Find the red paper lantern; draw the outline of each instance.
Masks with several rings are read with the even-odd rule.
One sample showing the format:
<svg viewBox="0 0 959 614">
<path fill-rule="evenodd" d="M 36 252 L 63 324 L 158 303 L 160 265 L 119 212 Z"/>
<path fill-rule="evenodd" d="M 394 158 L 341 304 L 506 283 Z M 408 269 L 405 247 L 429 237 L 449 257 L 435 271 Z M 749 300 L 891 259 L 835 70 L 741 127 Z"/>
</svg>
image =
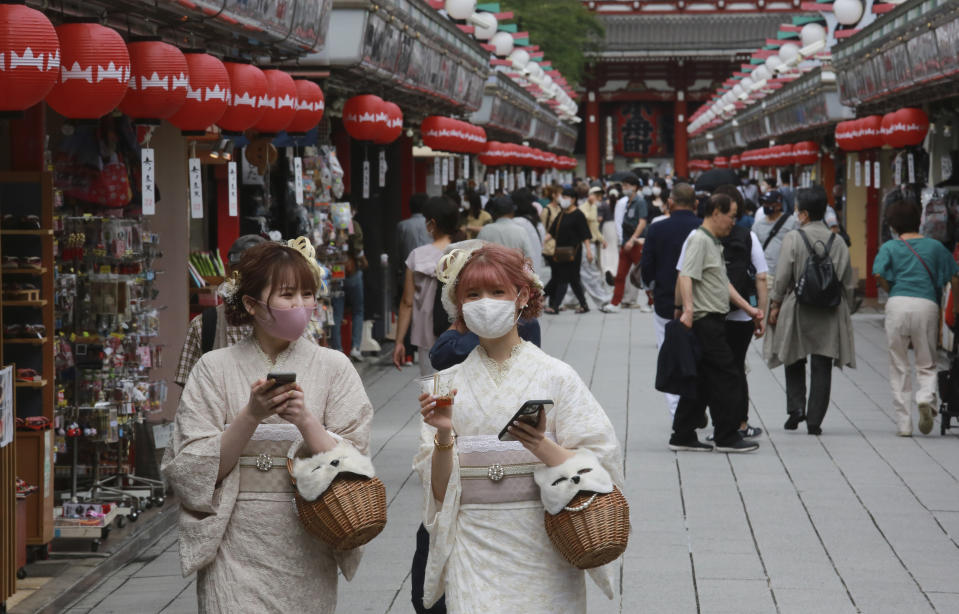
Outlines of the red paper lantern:
<svg viewBox="0 0 959 614">
<path fill-rule="evenodd" d="M 267 77 L 261 69 L 240 60 L 229 60 L 224 63 L 230 82 L 230 95 L 226 111 L 217 123 L 224 132 L 238 134 L 254 126 L 262 117 L 265 111 L 260 105 L 260 99 L 266 95 L 268 90 Z"/>
<path fill-rule="evenodd" d="M 796 164 L 803 165 L 811 165 L 816 163 L 819 158 L 819 149 L 818 144 L 812 141 L 804 141 L 794 144 L 792 148 L 793 157 Z"/>
<path fill-rule="evenodd" d="M 483 153 L 479 154 L 478 158 L 480 162 L 486 166 L 497 166 L 507 164 L 508 151 L 505 148 L 505 144 L 497 141 L 488 141 L 485 149 Z"/>
<path fill-rule="evenodd" d="M 177 112 L 170 117 L 169 121 L 185 135 L 202 135 L 211 126 L 219 121 L 225 113 L 230 97 L 231 86 L 228 72 L 222 61 L 201 51 L 192 50 L 184 52 L 188 70 L 188 80 L 187 93 L 184 103 Z"/>
<path fill-rule="evenodd" d="M 174 46 L 155 39 L 134 40 L 126 45 L 130 56 L 132 76 L 129 83 L 129 88 L 119 107 L 122 112 L 136 120 L 142 120 L 142 123 L 156 123 L 173 115 L 185 102 L 189 84 L 187 63 L 184 54 Z"/>
<path fill-rule="evenodd" d="M 45 101 L 59 114 L 71 119 L 97 119 L 113 110 L 126 95 L 131 74 L 130 57 L 123 39 L 116 31 L 95 23 L 67 23 L 59 26 L 55 29 L 60 41 L 61 53 L 60 75 Z"/>
<path fill-rule="evenodd" d="M 349 99 L 344 106 L 343 113 L 343 126 L 353 139 L 363 141 L 374 141 L 382 127 L 377 116 L 382 110 L 383 100 L 376 95 L 359 95 Z"/>
<path fill-rule="evenodd" d="M 834 136 L 837 146 L 844 151 L 854 151 L 854 140 L 852 135 L 853 121 L 844 121 L 837 124 L 834 130 Z"/>
<path fill-rule="evenodd" d="M 374 140 L 375 143 L 384 145 L 392 143 L 401 135 L 403 128 L 403 113 L 399 106 L 392 102 L 384 101 L 382 108 L 382 112 L 385 116 L 381 123 L 379 133 Z"/>
<path fill-rule="evenodd" d="M 298 79 L 294 81 L 296 88 L 297 96 L 296 111 L 292 121 L 285 130 L 291 135 L 302 135 L 309 131 L 321 121 L 325 108 L 325 100 L 324 95 L 319 85 L 311 81 L 303 79 Z"/>
<path fill-rule="evenodd" d="M 928 116 L 920 109 L 907 107 L 885 116 L 882 121 L 882 135 L 885 143 L 895 148 L 901 148 L 920 145 L 928 132 L 929 126 Z"/>
<path fill-rule="evenodd" d="M 713 159 L 713 165 L 717 168 L 729 168 L 729 158 L 722 156 L 720 156 Z"/>
<path fill-rule="evenodd" d="M 729 158 L 729 164 L 730 168 L 736 169 L 741 168 L 742 164 L 742 160 L 740 155 L 734 155 Z"/>
<path fill-rule="evenodd" d="M 261 118 L 253 127 L 260 133 L 264 135 L 274 135 L 285 129 L 292 121 L 296 112 L 297 89 L 293 79 L 288 73 L 273 68 L 263 71 L 267 81 L 267 92 L 259 98 L 259 104 L 264 112 Z"/>
<path fill-rule="evenodd" d="M 60 71 L 60 43 L 53 26 L 43 13 L 23 5 L 11 4 L 0 4 L 0 91 L 4 92 L 0 100 L 0 114 L 17 113 L 42 101 L 55 85 Z"/>
<path fill-rule="evenodd" d="M 860 136 L 859 141 L 861 149 L 877 149 L 882 147 L 884 143 L 881 132 L 882 116 L 877 115 L 873 115 L 862 119 L 858 128 Z"/>
</svg>

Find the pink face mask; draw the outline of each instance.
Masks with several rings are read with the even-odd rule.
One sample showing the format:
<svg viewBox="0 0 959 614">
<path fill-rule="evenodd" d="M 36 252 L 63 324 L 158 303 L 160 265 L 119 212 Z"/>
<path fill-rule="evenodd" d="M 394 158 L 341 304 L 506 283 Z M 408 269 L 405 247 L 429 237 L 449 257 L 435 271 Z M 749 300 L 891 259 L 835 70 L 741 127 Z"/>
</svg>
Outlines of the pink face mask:
<svg viewBox="0 0 959 614">
<path fill-rule="evenodd" d="M 313 309 L 303 306 L 299 306 L 285 309 L 273 307 L 262 313 L 258 312 L 256 316 L 257 323 L 271 336 L 288 341 L 295 341 L 303 334 L 310 320 Z M 254 299 L 260 305 L 266 308 L 267 304 L 262 301 Z"/>
</svg>

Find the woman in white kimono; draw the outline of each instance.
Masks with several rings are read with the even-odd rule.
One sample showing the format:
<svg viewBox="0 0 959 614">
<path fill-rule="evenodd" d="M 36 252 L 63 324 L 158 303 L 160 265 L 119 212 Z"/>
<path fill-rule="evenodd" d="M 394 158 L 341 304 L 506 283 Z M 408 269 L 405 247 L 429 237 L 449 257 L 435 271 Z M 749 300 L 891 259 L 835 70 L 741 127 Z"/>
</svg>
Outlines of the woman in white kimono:
<svg viewBox="0 0 959 614">
<path fill-rule="evenodd" d="M 621 450 L 608 417 L 573 368 L 519 338 L 516 326 L 517 317 L 534 318 L 542 311 L 542 286 L 518 251 L 490 244 L 468 254 L 458 249 L 442 259 L 437 274 L 446 284 L 442 298 L 458 325 L 467 327 L 480 337 L 480 344 L 461 365 L 439 373 L 456 389 L 454 406 L 438 407 L 430 394 L 419 397 L 424 423 L 414 466 L 424 484 L 424 522 L 431 536 L 423 600 L 428 608 L 444 593 L 449 614 L 481 612 L 569 613 L 586 611 L 585 573 L 567 563 L 554 548 L 545 531 L 543 504 L 536 484 L 552 471 L 557 476 L 571 469 L 570 463 L 581 463 L 584 454 L 592 459 L 590 470 L 606 473 L 622 488 Z M 535 427 L 515 422 L 509 431 L 518 441 L 499 441 L 497 435 L 525 400 L 552 400 L 554 404 Z M 609 566 L 590 571 L 597 584 L 612 598 L 612 579 Z"/>
<path fill-rule="evenodd" d="M 196 572 L 199 612 L 294 612 L 333 613 L 336 604 L 337 566 L 350 580 L 359 562 L 360 550 L 339 554 L 303 530 L 292 503 L 293 489 L 286 465 L 288 451 L 301 458 L 350 447 L 367 455 L 372 409 L 359 377 L 347 356 L 300 338 L 314 310 L 319 277 L 312 256 L 312 247 L 301 237 L 295 248 L 271 242 L 247 250 L 226 293 L 226 313 L 231 325 L 253 324 L 253 334 L 234 346 L 205 353 L 190 373 L 176 416 L 174 437 L 163 463 L 163 473 L 180 500 L 179 543 L 183 576 Z M 276 385 L 266 374 L 295 371 L 296 382 Z"/>
</svg>

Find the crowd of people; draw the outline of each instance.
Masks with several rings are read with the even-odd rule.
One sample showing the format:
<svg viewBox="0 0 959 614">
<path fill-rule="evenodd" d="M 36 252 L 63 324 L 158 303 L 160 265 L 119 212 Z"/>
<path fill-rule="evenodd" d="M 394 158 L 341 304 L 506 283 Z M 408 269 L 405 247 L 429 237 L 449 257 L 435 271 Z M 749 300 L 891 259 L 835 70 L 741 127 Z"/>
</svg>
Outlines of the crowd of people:
<svg viewBox="0 0 959 614">
<path fill-rule="evenodd" d="M 674 451 L 754 452 L 763 430 L 749 423 L 748 347 L 760 338 L 766 365 L 785 369 L 785 431 L 796 430 L 804 421 L 809 435 L 822 435 L 834 367 L 856 367 L 851 314 L 858 307 L 846 233 L 821 186 L 795 190 L 772 180 L 719 185 L 706 190 L 680 178 L 642 177 L 629 173 L 615 181 L 587 181 L 487 195 L 473 185 L 465 194 L 413 195 L 410 216 L 398 228 L 393 258 L 400 299 L 393 362 L 398 369 L 416 360 L 422 375 L 433 374 L 433 391 L 418 396 L 422 425 L 413 464 L 423 483 L 423 511 L 412 569 L 412 602 L 417 613 L 525 610 L 529 612 L 585 612 L 585 573 L 564 560 L 552 546 L 542 522 L 548 486 L 589 473 L 607 483 L 622 487 L 621 449 L 608 416 L 573 368 L 541 350 L 540 319 L 570 308 L 578 315 L 590 311 L 587 296 L 601 312 L 615 313 L 630 304 L 650 313 L 659 354 L 654 378 L 673 420 L 667 448 Z M 353 364 L 344 353 L 322 346 L 313 318 L 320 279 L 311 246 L 303 240 L 280 244 L 243 236 L 229 253 L 231 276 L 221 289 L 225 304 L 193 321 L 176 377 L 184 389 L 162 471 L 180 499 L 181 556 L 184 573 L 196 571 L 200 610 L 335 610 L 338 572 L 351 579 L 362 551 L 336 552 L 308 536 L 289 503 L 293 491 L 284 457 L 312 460 L 368 455 L 372 407 Z M 929 434 L 936 411 L 937 330 L 942 287 L 959 281 L 959 267 L 944 245 L 920 234 L 921 210 L 911 194 L 895 190 L 887 196 L 883 212 L 896 238 L 882 245 L 872 270 L 890 297 L 885 309 L 892 393 L 899 435 L 912 436 L 910 347 L 915 355 L 919 431 Z M 511 488 L 494 492 L 472 473 L 498 466 L 510 478 Z M 550 399 L 534 423 L 511 421 L 516 408 L 529 399 Z M 359 227 L 350 247 L 356 276 L 365 268 Z M 608 567 L 588 574 L 607 595 L 613 595 Z M 286 372 L 296 372 L 292 381 L 276 380 Z M 444 380 L 445 403 L 436 388 Z M 309 580 L 277 583 L 277 577 Z M 697 434 L 713 423 L 704 441 Z"/>
</svg>

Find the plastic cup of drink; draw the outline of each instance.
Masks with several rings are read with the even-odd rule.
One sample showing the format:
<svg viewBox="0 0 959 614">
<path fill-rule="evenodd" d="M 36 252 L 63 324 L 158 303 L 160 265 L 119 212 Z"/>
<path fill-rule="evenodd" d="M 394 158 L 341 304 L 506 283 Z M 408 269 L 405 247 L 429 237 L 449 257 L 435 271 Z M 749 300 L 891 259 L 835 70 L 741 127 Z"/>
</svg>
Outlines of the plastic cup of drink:
<svg viewBox="0 0 959 614">
<path fill-rule="evenodd" d="M 434 396 L 437 407 L 453 406 L 452 381 L 450 376 L 445 376 L 439 373 L 438 373 L 417 378 L 420 394 L 429 394 Z"/>
</svg>

